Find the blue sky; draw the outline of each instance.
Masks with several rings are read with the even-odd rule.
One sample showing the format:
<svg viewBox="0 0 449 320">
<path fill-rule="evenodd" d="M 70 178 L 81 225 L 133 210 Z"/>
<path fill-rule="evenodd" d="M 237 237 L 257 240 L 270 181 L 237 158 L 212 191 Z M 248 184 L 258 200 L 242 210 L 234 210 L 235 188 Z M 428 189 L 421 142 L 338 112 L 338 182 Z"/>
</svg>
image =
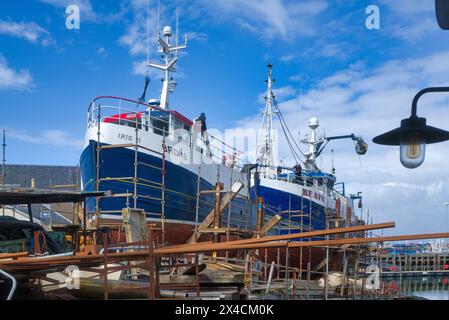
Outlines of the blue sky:
<svg viewBox="0 0 449 320">
<path fill-rule="evenodd" d="M 175 11 L 179 10 L 181 35 L 190 35 L 188 53 L 182 56 L 175 77 L 179 84 L 171 100 L 171 106 L 191 118 L 206 111 L 209 127 L 221 129 L 236 127 L 259 127 L 262 105 L 259 97 L 264 88 L 267 61 L 273 63 L 278 98 L 293 130 L 304 132 L 308 117 L 319 116 L 325 133 L 338 134 L 352 132 L 363 135 L 368 141 L 374 136 L 398 125 L 400 120 L 408 115 L 411 99 L 420 88 L 430 85 L 447 85 L 449 81 L 449 33 L 438 29 L 434 16 L 433 0 L 343 0 L 288 1 L 282 0 L 165 1 L 161 0 L 161 24 L 175 24 Z M 113 95 L 134 98 L 140 97 L 144 77 L 141 65 L 146 58 L 146 0 L 103 1 L 95 0 L 0 1 L 0 127 L 6 128 L 8 137 L 7 161 L 11 163 L 76 165 L 81 152 L 88 104 L 96 95 Z M 427 159 L 422 168 L 413 172 L 400 167 L 397 150 L 370 144 L 369 153 L 360 161 L 347 142 L 335 143 L 337 175 L 348 183 L 352 192 L 363 191 L 372 216 L 379 220 L 388 218 L 403 222 L 399 230 L 431 232 L 441 228 L 442 202 L 449 200 L 449 168 L 443 167 L 448 150 L 448 143 L 429 147 Z M 448 129 L 448 98 L 438 96 L 423 99 L 422 114 L 432 119 L 431 124 Z M 71 4 L 79 5 L 81 12 L 81 30 L 67 30 L 65 8 Z M 368 30 L 365 26 L 365 7 L 373 4 L 380 8 L 380 30 Z M 156 25 L 156 0 L 150 0 L 151 32 L 151 59 L 157 61 L 154 32 Z M 157 96 L 160 88 L 159 75 L 154 75 L 150 87 L 150 96 Z M 323 155 L 323 169 L 330 169 L 330 156 L 328 152 Z M 303 85 L 302 110 L 298 108 L 300 79 Z M 420 222 L 424 213 L 432 217 L 425 226 Z M 281 150 L 287 162 L 289 158 L 287 150 Z"/>
</svg>

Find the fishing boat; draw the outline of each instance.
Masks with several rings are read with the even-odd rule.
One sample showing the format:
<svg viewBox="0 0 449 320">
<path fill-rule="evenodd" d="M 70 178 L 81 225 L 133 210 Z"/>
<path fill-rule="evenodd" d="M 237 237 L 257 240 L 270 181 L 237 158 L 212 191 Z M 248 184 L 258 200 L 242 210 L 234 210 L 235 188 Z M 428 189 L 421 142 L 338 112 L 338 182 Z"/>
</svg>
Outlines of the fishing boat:
<svg viewBox="0 0 449 320">
<path fill-rule="evenodd" d="M 257 165 L 251 176 L 251 198 L 260 197 L 264 199 L 265 211 L 265 220 L 269 220 L 273 215 L 280 215 L 282 219 L 278 226 L 270 233 L 281 234 L 297 233 L 336 227 L 351 226 L 361 222 L 356 216 L 355 212 L 354 201 L 358 199 L 361 208 L 361 195 L 346 195 L 344 183 L 338 182 L 333 168 L 331 173 L 323 172 L 318 166 L 316 161 L 323 151 L 329 141 L 340 139 L 350 139 L 354 141 L 357 154 L 362 155 L 367 152 L 367 146 L 362 137 L 352 134 L 326 137 L 318 135 L 319 120 L 315 117 L 310 119 L 308 125 L 311 131 L 307 138 L 301 141 L 308 146 L 308 151 L 303 153 L 298 143 L 291 133 L 279 107 L 273 90 L 272 65 L 269 63 L 267 85 L 265 99 L 266 103 L 257 145 Z M 277 115 L 288 146 L 296 163 L 290 167 L 279 165 L 276 156 L 278 152 L 273 127 L 273 115 Z M 305 269 L 308 262 L 315 267 L 323 260 L 324 254 L 323 250 L 316 248 L 304 250 L 298 248 L 298 252 L 290 252 L 290 264 L 301 264 Z M 277 250 L 270 250 L 271 254 L 268 260 L 283 259 Z M 299 241 L 306 241 L 311 239 L 299 239 Z"/>
<path fill-rule="evenodd" d="M 187 48 L 187 37 L 184 44 L 172 43 L 173 30 L 168 25 L 157 36 L 159 51 L 163 60 L 162 64 L 148 62 L 149 67 L 163 72 L 162 87 L 159 98 L 146 101 L 145 97 L 150 78 L 145 78 L 145 88 L 141 98 L 136 100 L 113 96 L 101 96 L 94 99 L 88 108 L 85 144 L 80 160 L 80 165 L 83 189 L 87 191 L 109 191 L 108 196 L 87 201 L 87 211 L 91 220 L 100 220 L 105 224 L 122 219 L 122 212 L 125 207 L 144 210 L 147 221 L 154 222 L 158 227 L 163 229 L 163 241 L 167 243 L 184 243 L 207 215 L 214 207 L 214 194 L 206 191 L 213 190 L 217 181 L 223 184 L 222 191 L 229 191 L 236 182 L 241 184 L 240 196 L 233 201 L 224 215 L 221 223 L 231 228 L 247 228 L 250 224 L 247 207 L 247 175 L 241 172 L 240 152 L 208 134 L 204 112 L 197 119 L 190 120 L 179 111 L 171 108 L 169 98 L 177 85 L 172 76 L 178 61 L 178 52 Z"/>
</svg>

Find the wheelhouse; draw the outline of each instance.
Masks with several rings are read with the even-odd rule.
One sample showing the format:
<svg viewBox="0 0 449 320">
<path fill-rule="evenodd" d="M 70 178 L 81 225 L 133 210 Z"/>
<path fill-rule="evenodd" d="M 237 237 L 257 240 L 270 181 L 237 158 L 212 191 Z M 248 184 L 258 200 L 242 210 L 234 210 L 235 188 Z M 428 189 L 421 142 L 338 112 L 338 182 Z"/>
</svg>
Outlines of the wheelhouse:
<svg viewBox="0 0 449 320">
<path fill-rule="evenodd" d="M 98 97 L 89 108 L 89 125 L 93 125 L 99 120 L 104 123 L 120 125 L 152 132 L 159 135 L 167 136 L 174 133 L 179 134 L 181 130 L 190 134 L 192 129 L 193 122 L 175 110 L 164 110 L 155 105 L 143 103 L 118 97 Z M 113 99 L 117 105 L 110 105 L 96 104 L 99 99 Z M 137 107 L 145 107 L 146 111 L 132 111 Z M 123 105 L 127 102 L 127 106 Z"/>
</svg>

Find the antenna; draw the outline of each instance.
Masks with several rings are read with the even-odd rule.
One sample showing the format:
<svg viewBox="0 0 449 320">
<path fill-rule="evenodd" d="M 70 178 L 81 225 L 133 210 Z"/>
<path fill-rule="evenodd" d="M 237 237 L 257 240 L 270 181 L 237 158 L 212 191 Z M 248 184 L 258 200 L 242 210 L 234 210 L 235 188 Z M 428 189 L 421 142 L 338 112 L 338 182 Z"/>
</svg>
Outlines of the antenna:
<svg viewBox="0 0 449 320">
<path fill-rule="evenodd" d="M 332 168 L 331 170 L 332 174 L 335 174 L 334 161 L 334 151 L 335 150 L 331 149 L 331 155 L 332 159 L 331 160 L 332 164 Z"/>
<path fill-rule="evenodd" d="M 159 36 L 160 32 L 160 0 L 158 0 L 157 15 L 157 33 Z"/>
<path fill-rule="evenodd" d="M 3 139 L 2 148 L 3 152 L 2 167 L 2 185 L 4 189 L 5 187 L 6 173 L 5 169 L 6 165 L 6 136 L 5 129 L 3 129 Z"/>
<path fill-rule="evenodd" d="M 179 9 L 177 6 L 176 11 L 176 34 L 175 45 L 178 46 L 179 34 Z M 178 50 L 176 50 L 176 56 L 178 56 Z"/>
<path fill-rule="evenodd" d="M 164 79 L 162 79 L 163 85 L 161 92 L 160 99 L 160 107 L 168 110 L 169 102 L 168 104 L 169 93 L 173 93 L 174 90 L 177 84 L 171 76 L 171 73 L 176 71 L 175 67 L 178 60 L 178 51 L 187 48 L 187 36 L 183 45 L 175 45 L 171 44 L 171 37 L 174 35 L 170 26 L 165 26 L 162 31 L 162 37 L 158 29 L 157 40 L 159 47 L 158 52 L 162 54 L 161 57 L 164 61 L 164 64 L 151 63 L 149 60 L 148 65 L 153 68 L 158 69 L 163 71 L 165 75 Z M 160 11 L 159 6 L 159 0 L 158 3 L 158 25 L 159 23 L 159 15 Z M 176 55 L 172 54 L 176 52 Z"/>
<path fill-rule="evenodd" d="M 147 61 L 149 61 L 150 55 L 150 0 L 147 0 L 147 36 Z"/>
</svg>

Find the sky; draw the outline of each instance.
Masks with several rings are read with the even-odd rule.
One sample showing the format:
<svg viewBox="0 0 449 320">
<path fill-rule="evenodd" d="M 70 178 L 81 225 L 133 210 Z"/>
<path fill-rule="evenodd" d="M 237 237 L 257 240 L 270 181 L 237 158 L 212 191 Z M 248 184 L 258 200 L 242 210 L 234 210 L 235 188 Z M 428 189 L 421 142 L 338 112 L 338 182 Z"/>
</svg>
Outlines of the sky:
<svg viewBox="0 0 449 320">
<path fill-rule="evenodd" d="M 180 57 L 175 78 L 179 84 L 170 99 L 172 107 L 191 119 L 206 112 L 209 128 L 259 128 L 264 101 L 259 98 L 265 89 L 266 64 L 272 62 L 277 98 L 291 131 L 305 138 L 308 118 L 315 116 L 320 119 L 322 134 L 333 135 L 353 133 L 363 136 L 369 143 L 369 152 L 363 157 L 356 156 L 351 141 L 332 142 L 317 162 L 327 172 L 332 168 L 330 149 L 334 150 L 334 164 L 338 181 L 345 181 L 347 193 L 363 193 L 364 217 L 369 213 L 374 222 L 396 220 L 397 229 L 385 233 L 425 233 L 445 230 L 445 202 L 449 202 L 449 142 L 427 146 L 426 159 L 422 166 L 414 170 L 403 168 L 399 161 L 399 148 L 376 145 L 370 142 L 373 137 L 398 126 L 401 119 L 408 117 L 413 96 L 424 87 L 449 85 L 449 31 L 440 30 L 436 22 L 433 0 L 306 0 L 302 1 L 272 0 L 194 0 L 160 0 L 160 24 L 174 27 L 178 11 L 180 36 L 188 35 L 190 47 Z M 157 0 L 149 0 L 150 38 L 147 43 L 147 0 L 100 1 L 95 0 L 21 0 L 0 2 L 0 127 L 7 131 L 7 164 L 26 164 L 77 165 L 83 147 L 87 108 L 93 98 L 100 95 L 112 95 L 137 99 L 142 92 L 148 43 L 150 60 L 158 62 L 155 38 L 157 26 Z M 420 99 L 418 114 L 427 118 L 430 125 L 449 130 L 449 94 L 429 94 Z M 66 8 L 69 4 L 80 7 L 80 30 L 71 30 L 66 27 Z M 365 23 L 368 16 L 366 9 L 370 4 L 379 7 L 380 29 L 367 29 Z M 149 96 L 157 98 L 160 88 L 160 74 L 151 73 Z M 281 143 L 280 156 L 286 164 L 293 161 L 285 144 Z"/>
</svg>

